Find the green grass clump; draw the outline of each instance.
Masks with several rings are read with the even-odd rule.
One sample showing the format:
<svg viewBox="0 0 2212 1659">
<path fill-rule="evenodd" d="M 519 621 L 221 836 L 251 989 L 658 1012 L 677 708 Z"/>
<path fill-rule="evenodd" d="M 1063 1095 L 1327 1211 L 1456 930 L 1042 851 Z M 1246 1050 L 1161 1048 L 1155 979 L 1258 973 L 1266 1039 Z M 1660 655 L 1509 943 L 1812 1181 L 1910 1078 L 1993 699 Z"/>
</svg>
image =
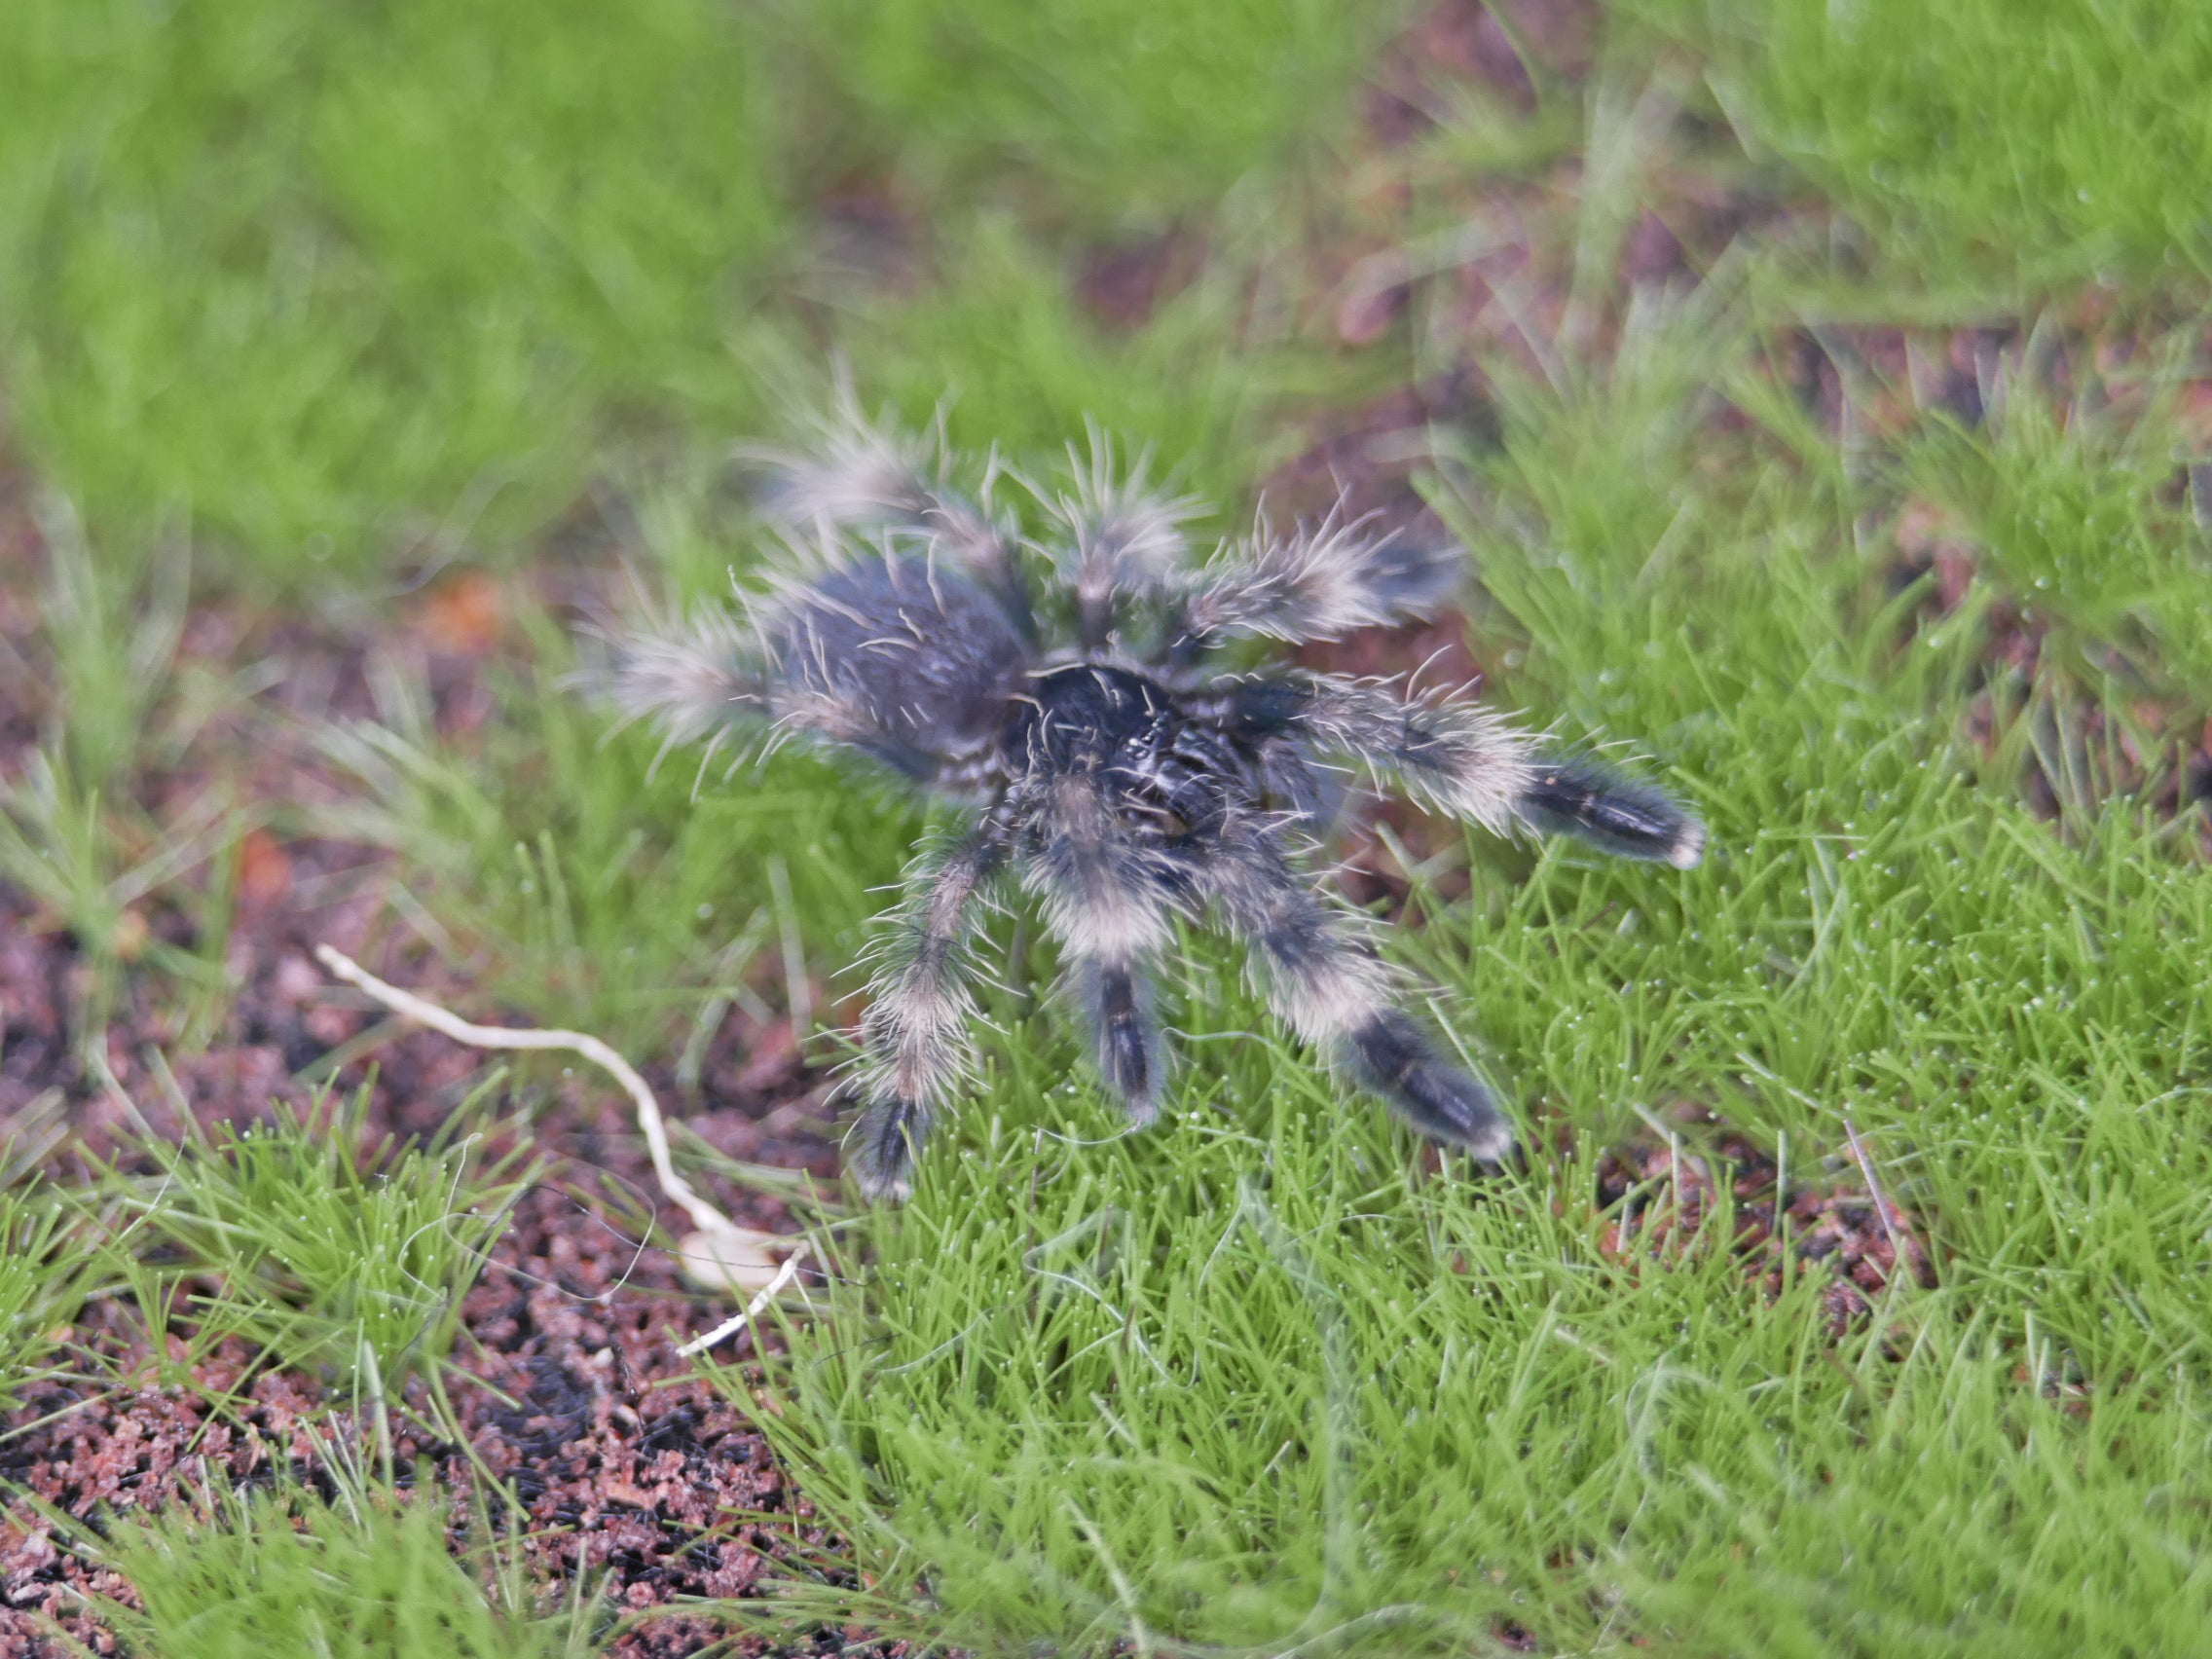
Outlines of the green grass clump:
<svg viewBox="0 0 2212 1659">
<path fill-rule="evenodd" d="M 182 508 L 198 534 L 294 587 L 328 572 L 365 574 L 398 553 L 468 538 L 493 546 L 571 499 L 600 427 L 624 406 L 732 398 L 723 336 L 782 235 L 782 211 L 756 98 L 757 52 L 731 15 L 701 0 L 652 0 L 614 18 L 591 6 L 298 8 L 257 0 L 208 0 L 165 10 L 27 0 L 0 22 L 11 91 L 0 120 L 0 349 L 15 422 L 41 461 L 108 524 Z"/>
<path fill-rule="evenodd" d="M 837 788 L 822 762 L 789 753 L 723 782 L 726 758 L 703 775 L 697 756 L 676 755 L 657 764 L 655 741 L 636 730 L 609 741 L 606 718 L 558 682 L 570 646 L 548 626 L 537 630 L 538 665 L 508 680 L 482 745 L 442 742 L 432 732 L 419 688 L 399 672 L 380 673 L 380 718 L 325 731 L 324 751 L 359 782 L 362 801 L 334 820 L 349 835 L 401 851 L 407 863 L 388 890 L 397 917 L 451 955 L 481 951 L 483 991 L 531 1010 L 539 1022 L 584 1029 L 636 1052 L 652 1044 L 703 1044 L 734 997 L 767 1014 L 751 985 L 758 979 L 803 1015 L 811 994 L 807 948 L 835 940 L 835 961 L 851 960 L 863 921 L 875 907 L 870 873 L 896 874 L 920 819 L 887 790 Z M 699 544 L 679 511 L 667 532 L 669 564 L 704 585 L 719 549 Z"/>
<path fill-rule="evenodd" d="M 2105 271 L 2153 280 L 2212 271 L 2212 211 L 2187 183 L 2212 170 L 2212 14 L 2193 0 L 2123 0 L 2088 6 L 2073 0 L 1955 0 L 1934 7 L 1903 0 L 1636 0 L 1625 9 L 1664 19 L 1713 55 L 1723 101 L 1752 142 L 1778 153 L 1875 231 L 1909 269 L 1937 285 L 1969 269 L 2038 285 Z"/>
<path fill-rule="evenodd" d="M 448 1507 L 430 1495 L 404 1500 L 393 1492 L 342 1482 L 335 1502 L 283 1487 L 272 1493 L 213 1496 L 204 1517 L 174 1509 L 156 1519 L 118 1526 L 103 1552 L 138 1592 L 140 1608 L 109 1601 L 95 1604 L 103 1622 L 147 1659 L 233 1659 L 250 1653 L 315 1655 L 324 1659 L 547 1659 L 591 1652 L 589 1622 L 580 1604 L 561 1614 L 539 1615 L 516 1563 L 496 1562 L 491 1594 L 448 1547 Z"/>
<path fill-rule="evenodd" d="M 963 244 L 980 193 L 1008 197 L 1046 244 L 1203 206 L 1305 144 L 1321 110 L 1345 114 L 1379 27 L 1375 11 L 1329 0 L 1239 7 L 927 5 L 731 9 L 701 0 L 642 0 L 618 13 L 577 3 L 299 9 L 266 0 L 203 0 L 155 12 L 117 0 L 24 0 L 0 19 L 10 96 L 0 108 L 0 361 L 17 436 L 128 547 L 166 513 L 220 555 L 208 568 L 302 589 L 359 583 L 395 563 L 512 549 L 626 458 L 769 425 L 771 341 L 809 340 L 806 297 L 831 285 L 799 201 L 845 170 L 896 157 L 923 176 L 907 204 L 947 249 Z M 976 350 L 974 302 L 956 286 L 916 305 L 902 342 L 935 384 L 1004 380 L 1007 350 L 1033 341 L 1033 325 Z M 1236 320 L 1216 308 L 1193 336 L 1189 310 L 1162 350 L 1219 352 L 1235 343 Z M 1125 402 L 1106 350 L 1085 347 L 1103 416 Z M 1161 401 L 1160 350 L 1138 380 Z M 1069 305 L 1056 256 L 1039 267 Z M 1032 294 L 1018 308 L 1032 324 L 1050 305 Z M 980 192 L 983 179 L 1020 180 L 1019 191 Z"/>
<path fill-rule="evenodd" d="M 1933 433 L 1911 460 L 1916 482 L 1929 498 L 1949 509 L 1995 589 L 2018 605 L 2025 622 L 2053 630 L 2051 645 L 2121 690 L 2148 687 L 2178 691 L 2198 705 L 2212 700 L 2212 644 L 2203 627 L 2206 595 L 2212 592 L 2212 548 L 2191 520 L 2191 504 L 2174 489 L 2176 457 L 2189 453 L 2161 399 L 2139 421 L 2119 427 L 2078 407 L 2067 413 L 2035 396 L 2023 396 L 1975 432 Z"/>
<path fill-rule="evenodd" d="M 37 606 L 41 629 L 26 653 L 0 644 L 0 682 L 38 717 L 39 742 L 15 777 L 0 778 L 0 874 L 39 905 L 39 923 L 71 936 L 89 970 L 74 982 L 70 1019 L 79 1040 L 103 1033 L 129 968 L 139 965 L 197 994 L 196 1027 L 229 989 L 223 963 L 230 923 L 229 851 L 248 823 L 217 784 L 200 789 L 158 820 L 138 804 L 146 781 L 164 770 L 179 769 L 203 724 L 236 699 L 237 686 L 210 675 L 178 673 L 177 650 L 185 621 L 187 572 L 180 554 L 166 549 L 138 573 L 92 545 L 72 514 L 52 501 L 41 516 L 49 562 Z M 156 932 L 149 916 L 163 907 L 181 913 L 192 941 L 180 947 Z"/>
<path fill-rule="evenodd" d="M 185 1316 L 201 1328 L 241 1336 L 282 1364 L 327 1369 L 370 1395 L 395 1389 L 410 1373 L 441 1362 L 455 1341 L 461 1299 L 474 1282 L 523 1183 L 503 1165 L 479 1170 L 471 1144 L 364 1146 L 365 1088 L 347 1098 L 325 1093 L 303 1115 L 280 1106 L 271 1121 L 242 1127 L 227 1123 L 180 1147 L 149 1137 L 141 1150 L 159 1164 L 159 1178 L 129 1184 L 123 1204 L 133 1225 L 117 1232 L 115 1249 L 129 1253 L 125 1272 L 149 1313 L 166 1318 L 173 1288 L 186 1291 Z"/>
<path fill-rule="evenodd" d="M 1412 9 L 1396 1 L 1360 7 L 1334 0 L 1231 0 L 1197 8 L 1161 0 L 909 0 L 893 6 L 833 0 L 804 7 L 794 25 L 821 79 L 821 110 L 796 112 L 803 124 L 822 123 L 835 158 L 889 165 L 931 195 L 1012 179 L 1048 214 L 1096 231 L 1208 206 L 1255 170 L 1293 162 L 1352 122 L 1354 90 L 1374 49 Z"/>
<path fill-rule="evenodd" d="M 55 1193 L 36 1184 L 27 1188 L 0 1190 L 0 1412 L 12 1411 L 20 1404 L 23 1388 L 37 1379 L 53 1346 L 53 1332 L 72 1319 L 83 1295 L 83 1268 L 70 1216 Z M 0 1141 L 0 1156 L 13 1149 Z"/>
<path fill-rule="evenodd" d="M 2024 721 L 1984 752 L 1966 741 L 1983 637 L 1972 612 L 1928 621 L 1853 533 L 1934 438 L 1907 434 L 1894 471 L 1802 459 L 1765 433 L 1719 439 L 1702 416 L 1721 386 L 1751 405 L 1743 336 L 1703 308 L 1641 313 L 1615 360 L 1554 389 L 1499 381 L 1503 435 L 1439 501 L 1473 541 L 1486 595 L 1477 629 L 1502 700 L 1648 746 L 1713 827 L 1708 864 L 1687 874 L 1471 841 L 1411 872 L 1427 926 L 1394 946 L 1432 978 L 1439 1014 L 1508 1087 L 1534 1127 L 1526 1176 L 1431 1175 L 1400 1131 L 1277 1038 L 1224 949 L 1195 939 L 1168 999 L 1187 1061 L 1158 1126 L 1124 1139 L 1064 1033 L 997 996 L 988 1083 L 925 1154 L 912 1205 L 873 1216 L 827 1327 L 800 1342 L 770 1426 L 805 1488 L 853 1535 L 880 1596 L 911 1595 L 910 1628 L 980 1649 L 1462 1652 L 1513 1622 L 1555 1649 L 1955 1655 L 2177 1650 L 2212 1618 L 2212 1359 L 2203 1348 L 2212 1239 L 2208 989 L 2188 944 L 2212 929 L 2212 877 L 2179 826 L 2123 800 L 2051 826 L 2023 805 Z M 1598 1153 L 1660 1121 L 1709 1161 L 1719 1157 L 1707 1112 L 1772 1151 L 1789 1183 L 1862 1185 L 1847 1120 L 1934 1251 L 1940 1286 L 1897 1285 L 1839 1336 L 1818 1268 L 1791 1257 L 1774 1302 L 1735 1254 L 1725 1205 L 1690 1246 L 1625 1261 L 1596 1201 Z M 1446 905 L 1432 884 L 1465 858 L 1472 896 Z M 2145 518 L 2168 557 L 2194 532 Z"/>
</svg>

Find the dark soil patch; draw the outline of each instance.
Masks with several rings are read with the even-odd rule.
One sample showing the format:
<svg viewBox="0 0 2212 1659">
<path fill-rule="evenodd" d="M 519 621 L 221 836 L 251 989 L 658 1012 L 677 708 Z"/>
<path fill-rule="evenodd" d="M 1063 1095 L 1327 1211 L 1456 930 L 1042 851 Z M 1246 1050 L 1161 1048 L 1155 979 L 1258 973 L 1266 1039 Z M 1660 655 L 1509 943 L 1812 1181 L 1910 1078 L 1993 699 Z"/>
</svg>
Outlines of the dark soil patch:
<svg viewBox="0 0 2212 1659">
<path fill-rule="evenodd" d="M 1828 1276 L 1822 1297 L 1831 1340 L 1840 1340 L 1871 1314 L 1871 1301 L 1903 1275 L 1911 1282 L 1933 1288 L 1936 1271 L 1920 1224 L 1886 1192 L 1840 1174 L 1811 1181 L 1792 1178 L 1785 1191 L 1775 1157 L 1730 1130 L 1709 1140 L 1710 1153 L 1694 1152 L 1681 1143 L 1637 1143 L 1605 1154 L 1598 1166 L 1597 1207 L 1607 1223 L 1601 1247 L 1607 1256 L 1631 1267 L 1663 1269 L 1690 1250 L 1727 1247 L 1772 1298 L 1810 1272 Z M 1731 1233 L 1723 1240 L 1712 1232 L 1725 1213 Z"/>
<path fill-rule="evenodd" d="M 778 1558 L 798 1549 L 811 1565 L 835 1545 L 786 1483 L 757 1428 L 676 1349 L 729 1309 L 685 1284 L 673 1255 L 648 1240 L 654 1192 L 649 1162 L 624 1107 L 601 1091 L 565 1087 L 541 1105 L 531 1146 L 550 1158 L 551 1181 L 526 1194 L 463 1309 L 464 1340 L 447 1383 L 456 1418 L 442 1421 L 418 1381 L 392 1424 L 395 1467 L 424 1470 L 454 1493 L 481 1493 L 502 1523 L 530 1535 L 529 1554 L 552 1586 L 581 1572 L 625 1610 L 662 1606 L 680 1598 L 749 1596 Z M 120 1511 L 161 1509 L 188 1483 L 250 1483 L 283 1467 L 313 1476 L 331 1434 L 359 1455 L 370 1429 L 314 1378 L 276 1369 L 233 1343 L 202 1369 L 192 1389 L 53 1387 L 31 1397 L 0 1444 L 0 1479 L 94 1527 Z M 272 1096 L 300 1099 L 295 1063 L 353 1038 L 369 1022 L 284 951 L 240 1001 L 241 1041 L 176 1064 L 182 1100 L 203 1123 L 255 1116 Z M 784 1029 L 756 1035 L 732 1028 L 718 1041 L 704 1071 L 704 1108 L 690 1120 L 710 1141 L 748 1158 L 835 1174 L 830 1118 Z M 92 1627 L 73 1613 L 81 1593 L 115 1593 L 118 1584 L 28 1510 L 0 1521 L 0 1564 L 9 1610 L 0 1610 L 0 1655 L 40 1652 L 29 1612 L 63 1618 L 85 1640 Z M 423 1033 L 386 1045 L 371 1106 L 371 1132 L 424 1133 L 436 1128 L 478 1076 L 480 1056 Z M 95 1301 L 68 1336 L 92 1376 L 143 1374 L 125 1309 Z M 630 1655 L 688 1653 L 719 1638 L 709 1620 L 641 1632 L 611 1650 Z M 73 1162 L 126 1130 L 104 1096 L 73 1096 Z M 795 1224 L 782 1200 L 708 1182 L 715 1198 L 749 1225 L 790 1231 Z M 751 1353 L 744 1334 L 722 1347 L 724 1359 Z M 722 1091 L 739 1078 L 754 1088 L 742 1098 Z"/>
<path fill-rule="evenodd" d="M 89 967 L 65 929 L 0 884 L 0 1138 L 69 1182 L 110 1160 L 131 1161 L 138 1117 L 166 1135 L 266 1117 L 277 1100 L 302 1108 L 335 1056 L 352 1054 L 340 1086 L 352 1088 L 374 1068 L 363 1126 L 368 1141 L 434 1135 L 487 1072 L 487 1056 L 395 1024 L 313 966 L 312 946 L 327 940 L 389 979 L 469 1007 L 461 974 L 388 925 L 383 886 L 392 866 L 376 849 L 297 832 L 346 788 L 286 734 L 325 719 L 373 715 L 365 669 L 373 644 L 418 652 L 442 733 L 465 733 L 492 713 L 481 668 L 505 640 L 503 600 L 488 579 L 469 575 L 432 586 L 393 640 L 347 639 L 289 617 L 248 626 L 219 607 L 193 615 L 183 653 L 205 664 L 272 661 L 274 685 L 253 708 L 195 746 L 194 772 L 141 781 L 150 812 L 219 778 L 239 798 L 273 808 L 232 850 L 237 899 L 226 963 L 239 987 L 212 1041 L 188 1051 L 160 980 L 129 974 L 101 1047 L 123 1101 L 92 1070 L 72 1029 Z M 463 1309 L 464 1337 L 447 1384 L 455 1416 L 442 1421 L 420 1380 L 394 1407 L 391 1451 L 403 1482 L 419 1469 L 456 1496 L 478 1495 L 527 1545 L 551 1593 L 580 1573 L 621 1612 L 752 1594 L 779 1560 L 804 1559 L 811 1577 L 837 1546 L 789 1487 L 752 1420 L 675 1349 L 731 1310 L 689 1285 L 653 1232 L 658 1188 L 627 1103 L 595 1080 L 526 1085 L 528 1149 L 544 1161 L 549 1183 L 527 1193 Z M 264 1485 L 281 1471 L 316 1480 L 330 1445 L 374 1454 L 372 1429 L 315 1377 L 285 1370 L 233 1342 L 197 1369 L 189 1386 L 155 1386 L 131 1310 L 102 1298 L 88 1306 L 61 1344 L 84 1382 L 45 1386 L 0 1429 L 0 1480 L 95 1530 L 210 1485 Z M 716 1032 L 687 1101 L 665 1066 L 647 1075 L 687 1126 L 727 1156 L 836 1179 L 834 1110 L 782 1017 L 758 1025 L 732 1009 Z M 113 1642 L 83 1611 L 84 1597 L 131 1593 L 27 1504 L 0 1515 L 0 1657 L 58 1655 L 49 1620 L 100 1652 Z M 716 1620 L 653 1620 L 609 1649 L 630 1659 L 675 1659 L 726 1639 Z M 35 663 L 35 545 L 12 546 L 0 621 Z M 695 1175 L 714 1200 L 749 1227 L 790 1232 L 799 1225 L 783 1199 Z M 0 697 L 0 752 L 18 725 L 35 742 L 36 711 Z M 885 1652 L 841 1630 L 825 1635 L 826 1651 Z M 749 1334 L 719 1348 L 725 1362 L 752 1356 Z M 190 942 L 182 911 L 154 918 Z"/>
</svg>

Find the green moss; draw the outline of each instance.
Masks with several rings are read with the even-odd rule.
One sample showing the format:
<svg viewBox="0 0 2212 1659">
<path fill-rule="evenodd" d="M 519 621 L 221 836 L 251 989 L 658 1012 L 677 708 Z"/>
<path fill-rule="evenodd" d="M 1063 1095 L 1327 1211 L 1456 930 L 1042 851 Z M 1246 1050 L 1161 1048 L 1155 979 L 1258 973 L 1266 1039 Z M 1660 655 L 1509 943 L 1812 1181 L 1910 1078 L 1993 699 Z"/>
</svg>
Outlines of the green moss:
<svg viewBox="0 0 2212 1659">
<path fill-rule="evenodd" d="M 2212 212 L 2195 183 L 2212 171 L 2212 13 L 2191 0 L 2126 0 L 2088 6 L 2070 0 L 1635 0 L 1623 8 L 1658 19 L 1713 55 L 1723 101 L 1751 140 L 1779 154 L 1870 226 L 1901 262 L 1935 286 L 1967 270 L 2039 285 L 2107 270 L 2153 281 L 2212 272 Z"/>
</svg>

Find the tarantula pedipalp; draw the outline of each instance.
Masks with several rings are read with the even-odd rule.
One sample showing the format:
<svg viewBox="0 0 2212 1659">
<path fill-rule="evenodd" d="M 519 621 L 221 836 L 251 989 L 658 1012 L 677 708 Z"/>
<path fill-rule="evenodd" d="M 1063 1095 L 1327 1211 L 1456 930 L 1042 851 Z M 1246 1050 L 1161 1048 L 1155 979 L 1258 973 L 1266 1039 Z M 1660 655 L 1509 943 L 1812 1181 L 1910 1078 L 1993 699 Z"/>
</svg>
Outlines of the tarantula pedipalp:
<svg viewBox="0 0 2212 1659">
<path fill-rule="evenodd" d="M 1543 744 L 1479 705 L 1289 668 L 1209 673 L 1206 657 L 1237 635 L 1306 642 L 1430 611 L 1451 590 L 1462 556 L 1337 513 L 1281 536 L 1261 528 L 1195 566 L 1184 531 L 1196 504 L 1146 491 L 1141 463 L 1119 480 L 1099 440 L 1070 494 L 1046 502 L 1056 534 L 1033 543 L 989 499 L 961 496 L 920 444 L 848 418 L 810 455 L 779 455 L 764 501 L 796 554 L 768 591 L 668 627 L 617 631 L 599 684 L 624 716 L 656 719 L 671 743 L 755 733 L 856 751 L 974 813 L 969 830 L 918 863 L 877 943 L 851 1163 L 870 1197 L 904 1197 L 915 1148 L 971 1069 L 977 914 L 1010 874 L 1039 902 L 1090 1031 L 1098 1073 L 1140 1123 L 1157 1113 L 1165 1064 L 1149 972 L 1181 918 L 1209 917 L 1242 940 L 1268 1002 L 1300 1038 L 1327 1049 L 1422 1133 L 1493 1161 L 1512 1151 L 1515 1132 L 1493 1094 L 1398 1005 L 1390 973 L 1347 911 L 1302 870 L 1303 843 L 1319 826 L 1327 771 L 1348 760 L 1434 810 L 1502 832 L 1575 832 L 1612 853 L 1694 866 L 1704 830 L 1662 793 Z"/>
</svg>

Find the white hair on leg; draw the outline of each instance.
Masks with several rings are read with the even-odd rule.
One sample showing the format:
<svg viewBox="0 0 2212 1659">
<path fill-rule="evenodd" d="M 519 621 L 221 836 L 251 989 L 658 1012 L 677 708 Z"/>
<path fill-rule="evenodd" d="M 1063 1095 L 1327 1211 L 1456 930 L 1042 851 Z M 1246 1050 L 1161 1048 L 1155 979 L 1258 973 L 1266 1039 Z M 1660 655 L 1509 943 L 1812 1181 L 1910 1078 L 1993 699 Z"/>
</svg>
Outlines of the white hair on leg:
<svg viewBox="0 0 2212 1659">
<path fill-rule="evenodd" d="M 1226 548 L 1189 581 L 1182 623 L 1197 640 L 1254 634 L 1293 642 L 1335 639 L 1354 629 L 1428 614 L 1449 596 L 1463 565 L 1463 552 L 1454 544 L 1432 544 L 1400 532 L 1375 532 L 1376 514 L 1350 518 L 1342 499 L 1316 526 L 1300 525 L 1288 535 L 1276 536 L 1263 520 L 1249 539 Z"/>
<path fill-rule="evenodd" d="M 1228 928 L 1246 941 L 1261 987 L 1277 1013 L 1301 1037 L 1339 1056 L 1364 1085 L 1383 1096 L 1404 1119 L 1428 1137 L 1456 1145 L 1489 1162 L 1507 1158 L 1515 1143 L 1515 1132 L 1492 1092 L 1480 1080 L 1443 1056 L 1433 1041 L 1392 999 L 1392 975 L 1332 905 L 1291 866 L 1275 833 L 1258 817 L 1244 814 L 1223 825 L 1200 878 Z"/>
<path fill-rule="evenodd" d="M 1175 905 L 1161 854 L 1143 845 L 1116 816 L 1111 799 L 1093 775 L 1080 772 L 1062 775 L 1044 786 L 1038 820 L 1042 842 L 1024 870 L 1025 881 L 1042 899 L 1046 920 L 1068 959 L 1070 988 L 1093 1034 L 1094 1055 L 1104 1080 L 1138 1122 L 1148 1122 L 1157 1112 L 1162 1078 L 1162 1049 L 1144 964 L 1169 941 Z"/>
<path fill-rule="evenodd" d="M 875 1198 L 907 1196 L 911 1154 L 926 1137 L 935 1111 L 972 1074 L 974 1050 L 968 1030 L 977 1011 L 970 987 L 978 903 L 1005 859 L 1004 837 L 987 828 L 936 860 L 925 860 L 910 873 L 906 897 L 889 913 L 877 938 L 870 1005 L 863 1023 L 864 1057 L 858 1076 L 866 1109 L 855 1130 L 850 1159 L 866 1193 Z"/>
<path fill-rule="evenodd" d="M 1328 676 L 1312 676 L 1301 682 L 1309 694 L 1292 728 L 1319 751 L 1343 755 L 1364 765 L 1381 780 L 1393 780 L 1419 803 L 1499 834 L 1509 832 L 1520 823 L 1519 806 L 1531 782 L 1536 741 L 1497 714 L 1479 705 L 1448 699 L 1407 701 L 1383 686 Z"/>
<path fill-rule="evenodd" d="M 616 713 L 623 724 L 643 720 L 654 725 L 670 747 L 723 735 L 732 725 L 759 720 L 766 712 L 759 641 L 752 629 L 724 607 L 705 607 L 683 618 L 633 627 L 603 627 L 595 630 L 601 648 L 571 681 Z"/>
</svg>

